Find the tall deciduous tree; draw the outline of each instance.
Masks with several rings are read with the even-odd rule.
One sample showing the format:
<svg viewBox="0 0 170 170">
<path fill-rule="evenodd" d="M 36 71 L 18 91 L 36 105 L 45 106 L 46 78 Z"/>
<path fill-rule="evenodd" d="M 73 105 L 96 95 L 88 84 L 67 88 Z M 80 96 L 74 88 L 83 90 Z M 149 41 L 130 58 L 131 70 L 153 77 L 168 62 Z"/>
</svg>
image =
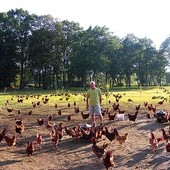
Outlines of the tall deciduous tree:
<svg viewBox="0 0 170 170">
<path fill-rule="evenodd" d="M 123 43 L 122 56 L 122 62 L 123 72 L 125 76 L 126 86 L 130 88 L 131 84 L 131 77 L 133 73 L 134 75 L 134 66 L 135 60 L 137 53 L 137 44 L 138 40 L 137 37 L 136 37 L 132 34 L 128 34 L 123 40 L 122 45 Z"/>
<path fill-rule="evenodd" d="M 16 36 L 15 34 L 10 27 L 10 25 L 6 13 L 1 13 L 0 16 L 0 88 L 5 87 L 10 87 L 11 83 L 15 81 L 17 70 L 16 54 L 17 50 L 16 47 Z"/>
<path fill-rule="evenodd" d="M 17 9 L 15 10 L 11 10 L 7 12 L 8 18 L 11 23 L 11 30 L 14 31 L 17 36 L 16 39 L 16 45 L 18 53 L 18 59 L 17 63 L 19 64 L 20 70 L 20 89 L 24 87 L 25 81 L 25 75 L 27 68 L 28 62 L 28 49 L 29 41 L 31 36 L 31 32 L 32 28 L 31 23 L 33 23 L 33 18 L 28 12 L 21 9 Z"/>
</svg>

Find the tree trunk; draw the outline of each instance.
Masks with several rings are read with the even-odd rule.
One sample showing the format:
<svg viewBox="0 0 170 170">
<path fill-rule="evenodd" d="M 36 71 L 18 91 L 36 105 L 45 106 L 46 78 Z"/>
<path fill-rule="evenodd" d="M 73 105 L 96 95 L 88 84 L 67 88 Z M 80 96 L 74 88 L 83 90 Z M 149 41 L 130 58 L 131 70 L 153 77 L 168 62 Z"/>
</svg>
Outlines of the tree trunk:
<svg viewBox="0 0 170 170">
<path fill-rule="evenodd" d="M 66 84 L 65 86 L 66 76 L 64 71 L 63 74 L 63 83 L 62 84 L 65 89 Z"/>
<path fill-rule="evenodd" d="M 38 74 L 38 79 L 39 89 L 41 86 L 41 73 L 39 69 Z"/>
<path fill-rule="evenodd" d="M 131 86 L 131 76 L 129 74 L 128 79 L 128 87 L 130 90 Z"/>
<path fill-rule="evenodd" d="M 24 71 L 24 63 L 25 62 L 21 61 L 21 65 L 20 78 L 20 84 L 19 89 L 23 89 L 24 83 L 23 85 L 24 81 L 23 83 Z"/>
<path fill-rule="evenodd" d="M 81 82 L 83 88 L 84 86 L 84 90 L 86 90 L 86 76 L 82 76 L 84 77 L 81 77 Z"/>
<path fill-rule="evenodd" d="M 43 74 L 43 89 L 46 90 L 47 90 L 47 86 L 46 73 L 46 69 L 45 67 Z"/>
<path fill-rule="evenodd" d="M 125 78 L 126 86 L 126 87 L 130 89 L 131 85 L 131 79 L 130 75 L 126 75 L 126 80 Z"/>
<path fill-rule="evenodd" d="M 106 71 L 105 79 L 105 83 L 108 84 L 108 75 Z"/>
<path fill-rule="evenodd" d="M 55 88 L 55 75 L 53 71 L 52 80 L 52 86 L 54 90 Z"/>
</svg>

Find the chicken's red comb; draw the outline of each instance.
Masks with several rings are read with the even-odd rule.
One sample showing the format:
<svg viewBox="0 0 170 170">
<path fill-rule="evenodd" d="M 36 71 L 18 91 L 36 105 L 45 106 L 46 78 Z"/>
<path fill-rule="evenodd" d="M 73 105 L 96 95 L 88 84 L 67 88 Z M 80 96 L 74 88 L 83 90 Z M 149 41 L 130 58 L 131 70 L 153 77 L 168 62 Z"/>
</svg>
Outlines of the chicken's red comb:
<svg viewBox="0 0 170 170">
<path fill-rule="evenodd" d="M 108 153 L 111 157 L 113 153 L 113 151 L 108 151 Z"/>
<path fill-rule="evenodd" d="M 92 137 L 91 140 L 94 141 L 95 139 L 95 137 Z"/>
<path fill-rule="evenodd" d="M 161 131 L 165 131 L 162 127 L 160 130 Z"/>
<path fill-rule="evenodd" d="M 158 142 L 163 141 L 163 138 L 160 137 L 158 138 L 157 139 Z"/>
</svg>

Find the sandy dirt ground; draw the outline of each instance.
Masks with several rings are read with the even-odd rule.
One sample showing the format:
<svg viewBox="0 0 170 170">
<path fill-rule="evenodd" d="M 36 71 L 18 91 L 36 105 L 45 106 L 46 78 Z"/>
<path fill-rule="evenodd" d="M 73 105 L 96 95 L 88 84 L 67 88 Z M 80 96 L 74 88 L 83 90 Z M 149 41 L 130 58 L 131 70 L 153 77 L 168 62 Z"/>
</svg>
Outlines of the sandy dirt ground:
<svg viewBox="0 0 170 170">
<path fill-rule="evenodd" d="M 63 138 L 59 144 L 58 149 L 53 147 L 50 140 L 50 136 L 48 130 L 43 126 L 38 128 L 36 120 L 40 115 L 46 118 L 47 114 L 53 114 L 53 119 L 50 124 L 58 124 L 63 121 L 65 126 L 81 125 L 83 121 L 80 113 L 77 114 L 72 111 L 72 118 L 71 122 L 67 122 L 68 107 L 62 107 L 65 112 L 61 117 L 57 113 L 58 109 L 54 108 L 54 106 L 47 104 L 33 110 L 33 114 L 29 117 L 27 113 L 31 106 L 27 108 L 21 104 L 18 107 L 22 108 L 22 112 L 24 120 L 25 130 L 20 138 L 17 135 L 17 142 L 15 148 L 8 148 L 4 139 L 0 144 L 0 170 L 75 170 L 105 170 L 102 159 L 97 158 L 95 154 L 92 151 L 92 143 L 88 142 L 83 142 L 77 143 L 65 133 Z M 149 121 L 146 117 L 146 110 L 143 105 L 142 105 L 136 120 L 136 123 L 129 123 L 127 113 L 135 113 L 134 105 L 123 107 L 126 109 L 124 122 L 116 119 L 113 121 L 109 121 L 107 117 L 104 118 L 104 125 L 110 129 L 117 128 L 120 134 L 123 135 L 127 132 L 129 137 L 126 143 L 122 148 L 116 141 L 105 150 L 113 150 L 115 165 L 112 169 L 119 170 L 132 170 L 136 169 L 143 170 L 143 169 L 150 170 L 170 170 L 170 155 L 165 152 L 165 143 L 161 141 L 156 152 L 153 152 L 150 147 L 148 140 L 148 132 L 153 131 L 157 138 L 163 136 L 159 128 L 164 128 L 168 131 L 168 124 L 161 124 L 157 122 L 152 117 Z M 1 113 L 0 126 L 1 132 L 4 126 L 8 128 L 8 135 L 12 135 L 15 134 L 15 119 L 18 115 L 15 109 L 11 115 L 5 111 Z M 35 147 L 35 151 L 33 154 L 33 159 L 28 158 L 25 150 L 27 141 L 35 141 L 37 133 L 42 133 L 43 141 L 42 149 L 39 149 L 37 145 Z M 103 135 L 102 139 L 96 144 L 100 146 L 104 143 L 102 142 L 110 143 Z M 86 122 L 90 123 L 90 117 Z M 168 110 L 168 103 L 166 107 Z"/>
</svg>

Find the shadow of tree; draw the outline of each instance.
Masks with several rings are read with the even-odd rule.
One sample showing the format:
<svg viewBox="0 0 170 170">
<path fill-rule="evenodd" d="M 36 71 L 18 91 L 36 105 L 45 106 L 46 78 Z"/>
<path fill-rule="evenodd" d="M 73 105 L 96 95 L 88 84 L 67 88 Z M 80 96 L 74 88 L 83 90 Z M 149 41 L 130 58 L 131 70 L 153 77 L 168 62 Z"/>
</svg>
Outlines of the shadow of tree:
<svg viewBox="0 0 170 170">
<path fill-rule="evenodd" d="M 22 162 L 19 160 L 7 160 L 5 161 L 0 161 L 0 166 L 10 165 L 18 162 Z"/>
</svg>

